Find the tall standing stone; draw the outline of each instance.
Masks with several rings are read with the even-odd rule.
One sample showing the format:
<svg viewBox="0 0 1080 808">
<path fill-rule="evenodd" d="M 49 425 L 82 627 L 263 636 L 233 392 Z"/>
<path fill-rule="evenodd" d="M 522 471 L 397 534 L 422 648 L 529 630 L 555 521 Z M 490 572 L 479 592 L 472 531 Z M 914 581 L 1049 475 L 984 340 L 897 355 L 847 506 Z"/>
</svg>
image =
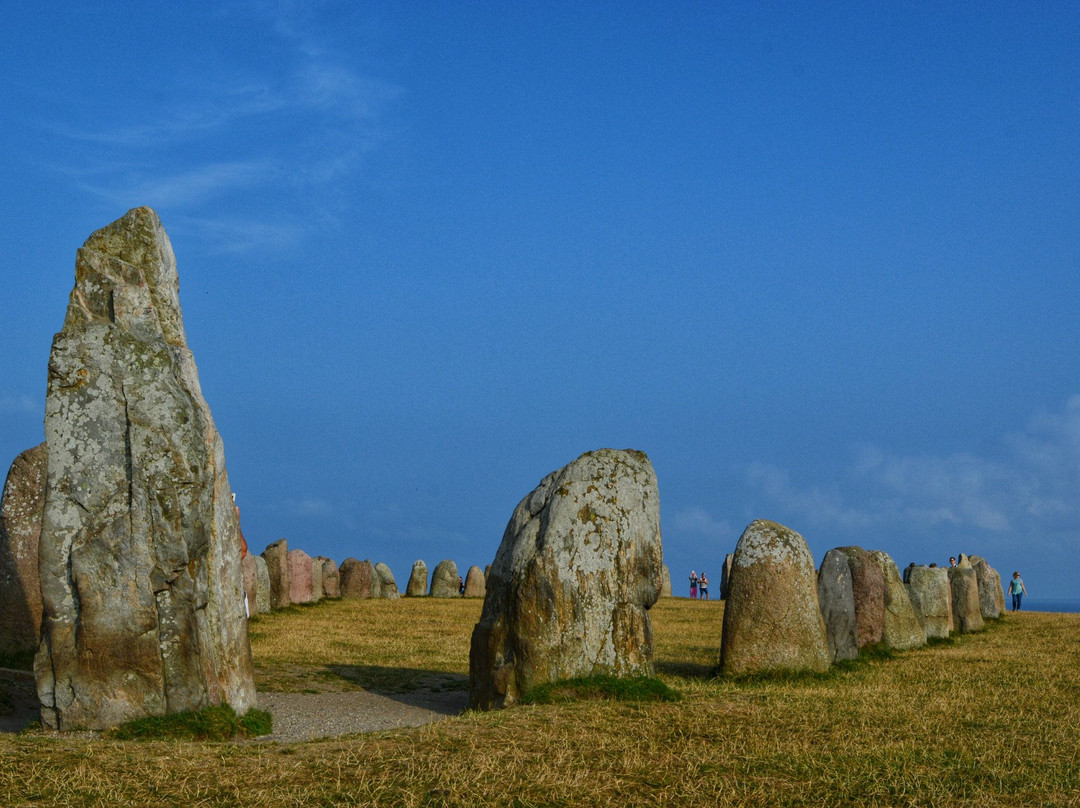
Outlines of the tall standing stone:
<svg viewBox="0 0 1080 808">
<path fill-rule="evenodd" d="M 826 554 L 818 573 L 818 599 L 826 629 L 827 641 L 830 657 L 833 662 L 856 659 L 858 655 L 855 608 L 850 566 L 847 556 L 841 550 L 833 549 Z"/>
<path fill-rule="evenodd" d="M 448 598 L 460 596 L 459 575 L 455 561 L 449 560 L 443 560 L 438 563 L 433 571 L 429 595 L 434 598 Z"/>
<path fill-rule="evenodd" d="M 733 560 L 734 558 L 733 554 L 726 554 L 722 568 L 720 587 L 720 596 L 724 601 L 728 598 L 730 591 L 730 578 Z"/>
<path fill-rule="evenodd" d="M 1000 575 L 985 559 L 973 555 L 968 559 L 975 570 L 979 594 L 981 615 L 985 619 L 998 619 L 1005 611 L 1004 593 Z"/>
<path fill-rule="evenodd" d="M 467 598 L 483 598 L 486 594 L 486 585 L 484 573 L 479 566 L 473 565 L 468 570 L 464 582 L 464 591 L 463 596 Z"/>
<path fill-rule="evenodd" d="M 374 567 L 374 578 L 377 578 L 379 583 L 379 597 L 386 599 L 398 599 L 400 595 L 394 576 L 389 566 L 383 562 L 378 562 Z"/>
<path fill-rule="evenodd" d="M 246 599 L 246 605 L 249 616 L 257 614 L 257 586 L 258 588 L 256 556 L 250 553 L 248 553 L 242 557 L 241 566 L 244 595 Z"/>
<path fill-rule="evenodd" d="M 882 641 L 888 647 L 897 650 L 908 650 L 926 645 L 926 636 L 919 617 L 913 608 L 899 570 L 893 559 L 883 551 L 878 550 L 871 553 L 881 568 L 884 586 L 884 620 Z"/>
<path fill-rule="evenodd" d="M 427 568 L 426 563 L 422 560 L 418 560 L 414 562 L 406 590 L 406 597 L 424 597 L 427 593 Z"/>
<path fill-rule="evenodd" d="M 657 601 L 661 589 L 662 557 L 657 481 L 651 462 L 643 452 L 604 449 L 588 453 L 548 476 L 518 504 L 506 529 L 490 573 L 481 617 L 473 632 L 470 656 L 470 702 L 474 708 L 489 709 L 515 704 L 531 688 L 547 682 L 595 674 L 646 675 L 653 673 L 652 632 L 647 610 Z"/>
<path fill-rule="evenodd" d="M 982 617 L 976 571 L 963 556 L 957 566 L 948 568 L 948 573 L 951 591 L 953 616 L 956 632 L 967 633 L 979 631 L 984 628 L 984 621 Z"/>
<path fill-rule="evenodd" d="M 666 564 L 662 566 L 662 572 L 661 597 L 672 597 L 672 587 L 670 571 Z"/>
<path fill-rule="evenodd" d="M 317 556 L 310 558 L 311 566 L 311 578 L 312 602 L 316 602 L 320 601 L 324 598 L 322 572 L 322 569 L 324 557 Z"/>
<path fill-rule="evenodd" d="M 272 609 L 282 609 L 288 607 L 292 602 L 290 595 L 291 587 L 287 540 L 283 538 L 272 543 L 266 547 L 262 554 L 267 566 L 270 586 L 270 604 Z"/>
<path fill-rule="evenodd" d="M 242 713 L 255 704 L 252 665 L 244 612 L 237 517 L 226 472 L 223 445 L 199 386 L 197 370 L 184 333 L 174 252 L 155 212 L 139 207 L 91 236 L 77 254 L 76 279 L 62 330 L 54 338 L 49 365 L 45 422 L 48 484 L 39 552 L 44 632 L 34 665 L 44 724 L 57 728 L 105 728 L 135 717 L 180 712 L 226 702 Z"/>
<path fill-rule="evenodd" d="M 322 589 L 323 597 L 329 599 L 337 599 L 341 597 L 340 574 L 337 564 L 331 559 L 327 557 L 319 557 L 321 560 L 321 569 Z"/>
<path fill-rule="evenodd" d="M 291 603 L 298 604 L 312 603 L 314 599 L 312 559 L 306 552 L 300 549 L 290 549 L 287 558 L 290 586 L 289 595 Z"/>
<path fill-rule="evenodd" d="M 734 675 L 781 670 L 826 671 L 831 665 L 825 625 L 817 598 L 817 576 L 812 556 L 802 535 L 772 521 L 758 520 L 747 526 L 737 545 L 732 564 L 729 596 L 725 604 L 719 664 L 722 674 Z"/>
<path fill-rule="evenodd" d="M 361 561 L 354 558 L 346 558 L 339 567 L 342 598 L 348 598 L 367 599 L 372 597 L 372 579 L 375 571 L 369 561 Z"/>
<path fill-rule="evenodd" d="M 919 616 L 927 639 L 938 639 L 947 638 L 953 630 L 953 620 L 950 585 L 947 568 L 918 565 L 910 569 L 909 580 L 906 586 L 913 607 Z"/>
<path fill-rule="evenodd" d="M 877 644 L 883 641 L 885 621 L 885 585 L 881 565 L 872 557 L 871 553 L 856 545 L 838 548 L 848 559 L 851 570 L 853 595 L 855 603 L 856 629 L 859 648 Z"/>
<path fill-rule="evenodd" d="M 268 565 L 265 558 L 261 555 L 253 556 L 256 567 L 256 595 L 253 613 L 263 614 L 271 612 L 271 589 Z"/>
<path fill-rule="evenodd" d="M 5 482 L 0 510 L 0 654 L 30 654 L 36 650 L 40 637 L 42 604 L 38 570 L 39 541 L 44 513 L 47 476 L 47 447 L 44 443 L 19 454 L 12 463 Z"/>
</svg>

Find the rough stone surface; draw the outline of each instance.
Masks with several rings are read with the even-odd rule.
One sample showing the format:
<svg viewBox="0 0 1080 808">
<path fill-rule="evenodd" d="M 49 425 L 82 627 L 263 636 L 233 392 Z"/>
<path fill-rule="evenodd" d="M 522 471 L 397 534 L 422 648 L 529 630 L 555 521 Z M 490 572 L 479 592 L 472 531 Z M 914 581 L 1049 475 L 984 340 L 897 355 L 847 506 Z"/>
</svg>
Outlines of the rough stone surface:
<svg viewBox="0 0 1080 808">
<path fill-rule="evenodd" d="M 916 566 L 910 569 L 909 581 L 906 585 L 912 605 L 920 619 L 927 639 L 939 639 L 948 637 L 953 629 L 951 594 L 947 569 L 940 567 Z"/>
<path fill-rule="evenodd" d="M 45 421 L 48 482 L 39 553 L 44 628 L 34 667 L 44 723 L 52 728 L 105 728 L 133 718 L 191 710 L 226 701 L 242 714 L 256 703 L 243 598 L 238 522 L 226 471 L 223 444 L 201 392 L 195 362 L 187 345 L 179 302 L 179 283 L 172 248 L 155 212 L 139 207 L 91 236 L 77 254 L 75 280 L 62 330 L 54 338 L 49 364 Z"/>
<path fill-rule="evenodd" d="M 262 554 L 267 566 L 270 585 L 270 604 L 272 609 L 280 609 L 288 607 L 292 602 L 290 596 L 291 587 L 287 540 L 283 538 L 276 541 L 267 546 Z"/>
<path fill-rule="evenodd" d="M 672 597 L 672 587 L 670 571 L 667 565 L 662 565 L 662 572 L 661 597 Z"/>
<path fill-rule="evenodd" d="M 373 568 L 369 561 L 361 561 L 354 558 L 346 558 L 339 567 L 341 583 L 341 593 L 343 598 L 353 598 L 366 599 L 372 597 L 372 586 Z"/>
<path fill-rule="evenodd" d="M 826 554 L 818 573 L 818 599 L 826 629 L 826 635 L 830 658 L 833 662 L 858 658 L 855 607 L 850 566 L 847 556 L 841 550 L 833 549 Z"/>
<path fill-rule="evenodd" d="M 289 594 L 290 601 L 295 604 L 310 603 L 314 601 L 312 574 L 312 561 L 310 556 L 304 551 L 300 549 L 293 549 L 288 551 L 287 558 L 290 585 Z"/>
<path fill-rule="evenodd" d="M 260 555 L 253 555 L 256 566 L 256 596 L 254 613 L 263 614 L 271 612 L 271 590 L 268 566 L 265 558 Z"/>
<path fill-rule="evenodd" d="M 853 596 L 855 601 L 856 629 L 859 648 L 883 642 L 885 618 L 885 585 L 881 567 L 867 550 L 856 546 L 837 548 L 847 556 L 851 570 Z"/>
<path fill-rule="evenodd" d="M 486 584 L 483 572 L 479 566 L 474 565 L 469 568 L 464 580 L 465 591 L 464 592 L 464 597 L 469 598 L 483 598 L 486 594 Z"/>
<path fill-rule="evenodd" d="M 243 584 L 243 589 L 247 602 L 247 609 L 249 614 L 254 616 L 257 612 L 257 589 L 258 585 L 257 576 L 256 556 L 248 552 L 241 560 L 241 568 Z"/>
<path fill-rule="evenodd" d="M 321 571 L 322 589 L 323 597 L 329 599 L 337 599 L 341 597 L 340 574 L 337 563 L 328 557 L 320 557 L 321 561 Z"/>
<path fill-rule="evenodd" d="M 39 643 L 42 607 L 38 570 L 39 541 L 44 513 L 47 476 L 47 447 L 44 443 L 19 454 L 12 463 L 5 482 L 0 510 L 0 654 L 27 654 L 35 651 Z"/>
<path fill-rule="evenodd" d="M 406 597 L 421 597 L 427 595 L 427 567 L 425 562 L 420 559 L 414 562 L 405 593 Z"/>
<path fill-rule="evenodd" d="M 976 572 L 966 559 L 959 562 L 957 566 L 948 568 L 952 602 L 952 608 L 955 630 L 962 633 L 968 633 L 982 630 L 984 626 L 981 610 Z"/>
<path fill-rule="evenodd" d="M 455 562 L 451 560 L 443 560 L 437 564 L 432 574 L 429 596 L 436 598 L 448 598 L 460 596 L 459 573 Z"/>
<path fill-rule="evenodd" d="M 986 560 L 978 556 L 972 555 L 969 560 L 976 573 L 980 602 L 981 615 L 985 619 L 997 619 L 1006 611 L 1004 593 L 1000 575 Z"/>
<path fill-rule="evenodd" d="M 324 557 L 317 556 L 311 558 L 312 592 L 312 602 L 317 602 L 324 599 L 322 575 L 322 568 Z"/>
<path fill-rule="evenodd" d="M 726 600 L 730 592 L 730 577 L 734 555 L 732 554 L 726 554 L 722 568 L 720 587 L 720 598 Z"/>
<path fill-rule="evenodd" d="M 907 650 L 925 645 L 927 640 L 919 617 L 913 608 L 899 569 L 892 558 L 885 551 L 876 550 L 871 553 L 881 568 L 884 586 L 884 611 L 883 643 L 890 648 L 897 650 Z"/>
<path fill-rule="evenodd" d="M 388 565 L 383 562 L 379 562 L 374 567 L 374 573 L 373 580 L 378 578 L 379 586 L 379 592 L 378 597 L 386 599 L 395 599 L 399 598 L 399 591 L 395 579 L 391 570 Z"/>
<path fill-rule="evenodd" d="M 817 598 L 817 576 L 812 556 L 801 534 L 773 522 L 758 519 L 745 529 L 736 547 L 730 577 L 730 593 L 725 605 L 720 655 L 720 670 L 726 676 L 778 670 L 826 671 L 831 665 L 825 625 Z"/>
<path fill-rule="evenodd" d="M 473 631 L 470 658 L 470 702 L 474 708 L 488 709 L 512 705 L 533 687 L 547 682 L 595 674 L 648 675 L 653 671 L 652 632 L 647 610 L 658 600 L 662 580 L 662 554 L 657 481 L 651 462 L 643 452 L 605 449 L 587 453 L 546 478 L 515 507 L 492 566 L 481 618 Z"/>
</svg>

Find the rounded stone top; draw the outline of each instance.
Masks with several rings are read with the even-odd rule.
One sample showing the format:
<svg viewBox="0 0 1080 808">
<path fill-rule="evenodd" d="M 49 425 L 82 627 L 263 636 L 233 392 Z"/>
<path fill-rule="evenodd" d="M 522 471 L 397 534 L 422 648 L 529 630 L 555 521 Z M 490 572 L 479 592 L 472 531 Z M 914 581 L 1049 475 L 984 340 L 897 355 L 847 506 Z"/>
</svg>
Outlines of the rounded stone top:
<svg viewBox="0 0 1080 808">
<path fill-rule="evenodd" d="M 804 539 L 800 534 L 778 523 L 767 520 L 755 520 L 744 531 L 739 540 L 732 564 L 743 568 L 758 563 L 786 564 L 807 564 L 813 568 L 814 562 Z"/>
</svg>

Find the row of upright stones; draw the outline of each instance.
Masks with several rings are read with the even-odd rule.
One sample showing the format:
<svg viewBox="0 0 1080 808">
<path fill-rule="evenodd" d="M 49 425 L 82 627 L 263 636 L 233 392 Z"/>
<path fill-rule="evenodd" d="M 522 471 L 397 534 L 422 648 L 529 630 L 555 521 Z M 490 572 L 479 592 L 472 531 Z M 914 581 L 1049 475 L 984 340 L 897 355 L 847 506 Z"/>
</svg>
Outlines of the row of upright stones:
<svg viewBox="0 0 1080 808">
<path fill-rule="evenodd" d="M 728 588 L 721 643 L 720 672 L 728 676 L 779 670 L 824 671 L 838 661 L 856 659 L 861 648 L 878 645 L 902 651 L 925 645 L 928 639 L 948 637 L 953 631 L 970 632 L 981 630 L 986 619 L 997 619 L 1005 611 L 1004 596 L 999 574 L 982 557 L 961 555 L 957 567 L 944 568 L 910 565 L 904 577 L 887 553 L 852 546 L 830 549 L 817 572 L 805 540 L 798 533 L 774 522 L 759 520 L 748 526 L 726 568 Z"/>
</svg>

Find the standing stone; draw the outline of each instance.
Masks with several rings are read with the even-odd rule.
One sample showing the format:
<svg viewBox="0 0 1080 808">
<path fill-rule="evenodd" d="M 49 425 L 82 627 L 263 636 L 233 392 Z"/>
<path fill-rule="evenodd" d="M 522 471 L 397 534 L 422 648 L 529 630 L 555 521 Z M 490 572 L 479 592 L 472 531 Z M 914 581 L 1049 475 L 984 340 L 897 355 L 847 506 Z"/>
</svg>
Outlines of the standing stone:
<svg viewBox="0 0 1080 808">
<path fill-rule="evenodd" d="M 722 568 L 720 588 L 720 596 L 724 601 L 728 598 L 730 591 L 730 578 L 732 566 L 734 558 L 733 554 L 726 554 Z"/>
<path fill-rule="evenodd" d="M 256 556 L 250 553 L 246 553 L 241 560 L 241 568 L 243 583 L 243 589 L 246 600 L 246 605 L 249 616 L 257 614 L 257 575 Z"/>
<path fill-rule="evenodd" d="M 666 564 L 662 566 L 662 580 L 660 597 L 672 597 L 672 587 L 670 571 Z"/>
<path fill-rule="evenodd" d="M 850 566 L 847 556 L 841 550 L 833 549 L 826 554 L 818 573 L 818 599 L 826 629 L 826 636 L 830 657 L 833 662 L 856 659 L 858 655 L 855 608 Z"/>
<path fill-rule="evenodd" d="M 317 556 L 310 559 L 311 565 L 312 587 L 312 602 L 316 602 L 321 601 L 324 597 L 322 582 L 322 571 L 323 557 Z"/>
<path fill-rule="evenodd" d="M 50 727 L 103 729 L 130 719 L 198 709 L 226 702 L 242 714 L 255 704 L 253 673 L 243 601 L 238 521 L 225 468 L 223 444 L 200 389 L 197 370 L 184 333 L 174 252 L 155 212 L 139 207 L 91 236 L 77 254 L 75 283 L 62 329 L 54 338 L 49 364 L 45 424 L 48 482 L 39 553 L 44 629 L 34 665 L 43 723 Z"/>
<path fill-rule="evenodd" d="M 757 520 L 747 527 L 737 545 L 731 569 L 730 592 L 724 611 L 719 670 L 726 676 L 778 670 L 805 670 L 823 672 L 831 666 L 825 625 L 817 598 L 817 576 L 812 556 L 802 535 L 771 521 Z"/>
<path fill-rule="evenodd" d="M 329 599 L 337 599 L 341 597 L 340 574 L 337 564 L 331 559 L 327 557 L 320 557 L 321 561 L 321 576 L 323 597 Z"/>
<path fill-rule="evenodd" d="M 920 619 L 927 639 L 947 638 L 953 630 L 953 619 L 951 601 L 951 593 L 947 569 L 940 567 L 916 566 L 910 569 L 909 581 L 906 586 L 912 605 Z"/>
<path fill-rule="evenodd" d="M 981 615 L 985 619 L 998 619 L 1005 611 L 1005 605 L 1004 594 L 1000 575 L 986 560 L 978 556 L 971 556 L 969 560 L 976 573 L 980 602 Z"/>
<path fill-rule="evenodd" d="M 653 668 L 652 632 L 647 610 L 658 600 L 661 584 L 662 555 L 657 482 L 651 462 L 643 452 L 604 449 L 584 454 L 569 465 L 547 476 L 515 509 L 493 563 L 481 618 L 473 631 L 470 656 L 470 703 L 474 708 L 489 709 L 512 705 L 533 687 L 547 682 L 597 674 L 651 675 Z"/>
<path fill-rule="evenodd" d="M 267 566 L 270 585 L 270 603 L 272 609 L 282 609 L 288 607 L 292 602 L 290 595 L 291 587 L 287 540 L 283 538 L 268 545 L 262 554 Z"/>
<path fill-rule="evenodd" d="M 354 558 L 346 558 L 339 567 L 341 582 L 341 589 L 342 597 L 349 598 L 367 599 L 372 597 L 372 580 L 374 572 L 373 568 L 369 561 L 360 561 Z"/>
<path fill-rule="evenodd" d="M 38 646 L 40 636 L 42 605 L 38 571 L 39 541 L 45 504 L 47 473 L 47 447 L 44 443 L 19 454 L 13 462 L 7 475 L 0 507 L 0 654 L 32 654 Z"/>
<path fill-rule="evenodd" d="M 271 610 L 271 587 L 268 566 L 265 558 L 261 555 L 254 556 L 256 567 L 256 591 L 255 608 L 254 613 L 261 614 L 269 613 Z"/>
<path fill-rule="evenodd" d="M 856 546 L 838 548 L 848 559 L 852 575 L 852 587 L 855 604 L 856 627 L 859 649 L 883 642 L 885 619 L 885 584 L 881 566 L 868 551 Z"/>
<path fill-rule="evenodd" d="M 884 620 L 882 641 L 887 647 L 897 650 L 907 650 L 920 647 L 926 644 L 926 637 L 920 620 L 912 605 L 898 567 L 890 556 L 883 551 L 877 550 L 870 553 L 881 567 L 884 585 Z"/>
<path fill-rule="evenodd" d="M 289 593 L 290 601 L 295 604 L 314 603 L 312 558 L 304 551 L 299 549 L 293 549 L 288 551 L 287 559 L 289 570 L 290 588 Z"/>
<path fill-rule="evenodd" d="M 948 573 L 951 591 L 953 616 L 956 632 L 967 633 L 979 631 L 984 628 L 984 622 L 982 617 L 976 572 L 965 558 L 955 567 L 948 568 Z"/>
<path fill-rule="evenodd" d="M 460 596 L 459 575 L 455 562 L 451 560 L 442 560 L 436 567 L 432 575 L 430 592 L 430 596 L 434 598 L 448 598 Z"/>
<path fill-rule="evenodd" d="M 427 591 L 427 568 L 425 562 L 420 559 L 414 562 L 406 590 L 406 597 L 422 597 L 426 595 Z"/>
<path fill-rule="evenodd" d="M 374 570 L 375 575 L 373 577 L 378 579 L 379 583 L 379 597 L 386 599 L 396 599 L 400 597 L 398 588 L 392 572 L 388 565 L 383 562 L 380 562 L 375 565 Z"/>
<path fill-rule="evenodd" d="M 473 565 L 468 570 L 464 582 L 465 589 L 464 593 L 464 597 L 469 598 L 483 598 L 486 594 L 486 586 L 483 572 L 479 566 Z"/>
</svg>

